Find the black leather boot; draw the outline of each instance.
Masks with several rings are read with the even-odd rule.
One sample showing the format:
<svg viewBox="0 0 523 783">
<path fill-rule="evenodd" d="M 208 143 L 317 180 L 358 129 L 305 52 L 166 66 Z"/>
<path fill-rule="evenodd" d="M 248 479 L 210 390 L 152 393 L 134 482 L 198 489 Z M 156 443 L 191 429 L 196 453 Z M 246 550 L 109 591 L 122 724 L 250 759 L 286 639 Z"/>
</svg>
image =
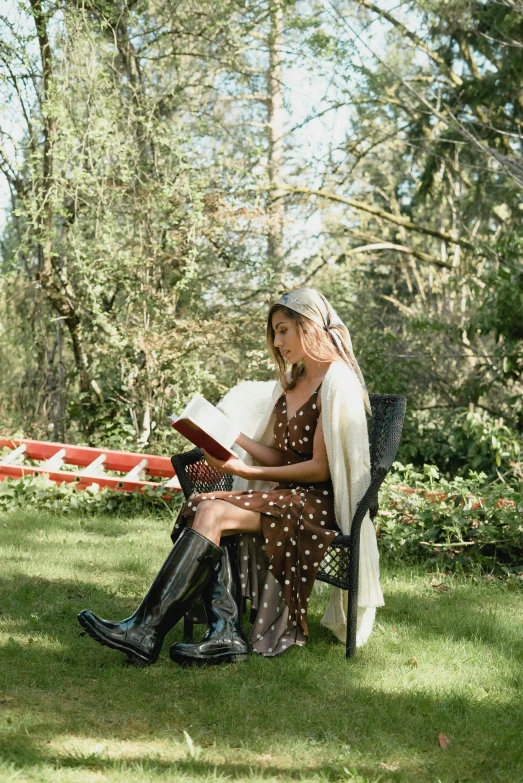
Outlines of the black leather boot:
<svg viewBox="0 0 523 783">
<path fill-rule="evenodd" d="M 181 665 L 200 664 L 214 664 L 246 660 L 251 649 L 241 627 L 241 611 L 242 599 L 238 559 L 238 546 L 236 537 L 224 537 L 221 543 L 223 555 L 220 567 L 216 575 L 202 591 L 201 596 L 207 615 L 209 627 L 203 640 L 198 644 L 178 643 L 171 646 L 169 654 L 173 661 Z"/>
<path fill-rule="evenodd" d="M 193 632 L 195 624 L 199 624 L 208 625 L 208 619 L 202 599 L 200 595 L 184 615 L 183 630 L 183 638 L 185 642 L 193 642 Z"/>
<path fill-rule="evenodd" d="M 223 555 L 222 549 L 193 529 L 187 527 L 182 532 L 141 604 L 132 616 L 120 622 L 112 622 L 99 618 L 88 610 L 82 611 L 78 617 L 80 624 L 91 637 L 101 644 L 128 654 L 131 663 L 142 666 L 154 663 L 157 659 L 165 636 L 178 621 L 211 579 L 218 568 Z"/>
</svg>

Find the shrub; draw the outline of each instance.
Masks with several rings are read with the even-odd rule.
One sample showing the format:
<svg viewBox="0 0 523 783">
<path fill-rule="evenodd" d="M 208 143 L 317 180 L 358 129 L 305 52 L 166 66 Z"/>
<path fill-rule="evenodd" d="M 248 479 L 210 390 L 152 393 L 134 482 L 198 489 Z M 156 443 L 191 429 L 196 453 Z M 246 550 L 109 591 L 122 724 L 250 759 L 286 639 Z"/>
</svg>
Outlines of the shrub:
<svg viewBox="0 0 523 783">
<path fill-rule="evenodd" d="M 0 513 L 9 513 L 29 507 L 35 507 L 60 514 L 75 513 L 115 515 L 135 514 L 147 512 L 174 514 L 181 503 L 181 493 L 177 494 L 169 501 L 164 500 L 160 491 L 146 488 L 143 492 L 119 492 L 108 489 L 100 489 L 96 483 L 84 490 L 79 490 L 71 483 L 56 484 L 44 475 L 30 475 L 20 479 L 7 479 L 0 483 Z"/>
<path fill-rule="evenodd" d="M 405 561 L 423 561 L 431 566 L 438 565 L 444 568 L 466 570 L 478 569 L 500 575 L 523 575 L 523 485 L 515 480 L 511 485 L 500 481 L 487 483 L 485 474 L 471 471 L 466 478 L 460 476 L 450 479 L 443 477 L 435 466 L 427 465 L 420 471 L 409 465 L 394 463 L 393 470 L 386 479 L 381 496 L 381 507 L 377 519 L 380 549 L 389 559 Z"/>
<path fill-rule="evenodd" d="M 436 465 L 439 471 L 448 477 L 466 475 L 471 471 L 484 474 L 491 479 L 497 478 L 498 472 L 507 473 L 511 471 L 511 464 L 519 459 L 521 447 L 521 435 L 506 424 L 502 418 L 497 418 L 485 411 L 472 407 L 468 410 L 433 410 L 420 411 L 406 420 L 399 456 L 402 461 L 412 463 L 421 467 L 427 463 Z"/>
</svg>

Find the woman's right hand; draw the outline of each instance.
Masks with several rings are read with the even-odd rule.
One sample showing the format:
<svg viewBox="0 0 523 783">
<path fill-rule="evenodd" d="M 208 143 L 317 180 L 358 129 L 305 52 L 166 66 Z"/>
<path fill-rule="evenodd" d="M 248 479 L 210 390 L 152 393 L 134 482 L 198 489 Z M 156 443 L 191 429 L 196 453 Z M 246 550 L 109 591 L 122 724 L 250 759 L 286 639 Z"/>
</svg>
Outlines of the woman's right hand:
<svg viewBox="0 0 523 783">
<path fill-rule="evenodd" d="M 244 478 L 248 478 L 250 468 L 238 457 L 231 456 L 226 460 L 221 460 L 212 456 L 202 448 L 205 459 L 210 466 L 222 473 L 235 475 Z"/>
</svg>

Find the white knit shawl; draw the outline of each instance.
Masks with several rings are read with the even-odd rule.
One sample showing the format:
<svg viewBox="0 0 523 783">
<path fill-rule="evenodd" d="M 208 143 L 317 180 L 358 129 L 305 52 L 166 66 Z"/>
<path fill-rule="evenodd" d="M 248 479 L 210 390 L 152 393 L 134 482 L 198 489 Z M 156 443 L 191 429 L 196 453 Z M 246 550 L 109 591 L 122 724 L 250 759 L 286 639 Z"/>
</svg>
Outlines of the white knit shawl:
<svg viewBox="0 0 523 783">
<path fill-rule="evenodd" d="M 353 371 L 343 363 L 332 363 L 321 385 L 321 402 L 323 430 L 334 493 L 336 520 L 343 533 L 348 535 L 357 504 L 370 484 L 370 463 L 367 425 L 360 384 Z M 219 407 L 237 423 L 244 432 L 265 445 L 273 444 L 274 405 L 282 393 L 281 384 L 246 382 L 234 387 L 222 400 Z M 372 630 L 376 607 L 384 604 L 379 578 L 379 558 L 374 526 L 367 512 L 361 527 L 358 605 L 357 646 L 364 644 Z M 332 594 L 321 622 L 343 642 L 346 637 L 347 592 L 332 587 Z M 233 490 L 255 489 L 266 490 L 275 487 L 274 482 L 250 481 L 234 477 Z M 247 464 L 256 464 L 244 451 L 241 455 Z"/>
</svg>

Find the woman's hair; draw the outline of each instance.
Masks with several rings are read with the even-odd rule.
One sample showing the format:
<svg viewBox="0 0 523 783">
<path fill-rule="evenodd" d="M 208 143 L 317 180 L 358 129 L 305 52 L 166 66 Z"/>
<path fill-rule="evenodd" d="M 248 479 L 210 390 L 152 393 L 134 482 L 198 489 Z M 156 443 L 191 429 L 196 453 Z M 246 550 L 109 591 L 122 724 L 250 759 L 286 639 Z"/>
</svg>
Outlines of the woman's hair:
<svg viewBox="0 0 523 783">
<path fill-rule="evenodd" d="M 327 362 L 339 361 L 341 359 L 344 363 L 349 364 L 347 356 L 343 354 L 332 338 L 331 333 L 310 319 L 280 304 L 275 304 L 269 309 L 267 325 L 267 342 L 269 351 L 277 366 L 282 387 L 285 392 L 291 391 L 304 371 L 304 367 L 301 361 L 292 365 L 289 379 L 287 376 L 285 362 L 280 352 L 274 345 L 275 333 L 272 324 L 273 315 L 281 310 L 285 317 L 293 321 L 296 327 L 306 354 L 316 361 Z M 346 344 L 342 329 L 334 325 L 330 330 L 335 330 L 343 346 Z"/>
</svg>

